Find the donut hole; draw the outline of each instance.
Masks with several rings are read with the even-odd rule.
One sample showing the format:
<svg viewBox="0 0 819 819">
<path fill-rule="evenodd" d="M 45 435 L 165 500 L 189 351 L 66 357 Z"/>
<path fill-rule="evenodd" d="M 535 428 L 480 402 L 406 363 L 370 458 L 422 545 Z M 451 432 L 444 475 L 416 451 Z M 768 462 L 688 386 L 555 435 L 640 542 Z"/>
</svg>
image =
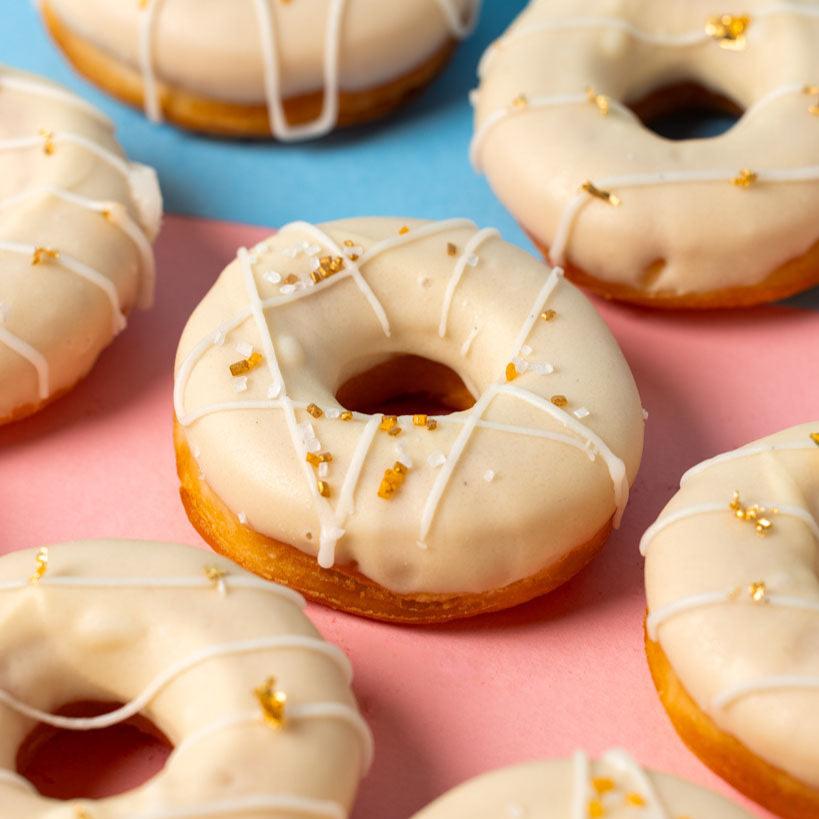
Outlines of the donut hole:
<svg viewBox="0 0 819 819">
<path fill-rule="evenodd" d="M 678 141 L 716 137 L 730 130 L 743 115 L 744 109 L 735 101 L 723 93 L 710 89 L 695 81 L 684 81 L 665 85 L 655 89 L 638 99 L 627 101 L 626 105 L 635 113 L 646 128 L 664 139 Z"/>
<path fill-rule="evenodd" d="M 343 382 L 336 392 L 336 399 L 346 409 L 368 414 L 405 415 L 417 414 L 444 415 L 466 410 L 473 406 L 476 399 L 459 374 L 445 364 L 412 354 L 399 354 L 361 370 Z"/>
<path fill-rule="evenodd" d="M 34 727 L 21 744 L 16 759 L 17 772 L 24 777 L 45 797 L 58 800 L 95 799 L 119 795 L 138 787 L 151 779 L 163 769 L 173 746 L 161 730 L 145 716 L 140 715 L 110 728 L 91 731 L 73 731 L 55 728 L 41 723 Z M 58 715 L 76 718 L 96 717 L 121 707 L 122 703 L 77 702 L 65 706 L 58 711 Z"/>
</svg>

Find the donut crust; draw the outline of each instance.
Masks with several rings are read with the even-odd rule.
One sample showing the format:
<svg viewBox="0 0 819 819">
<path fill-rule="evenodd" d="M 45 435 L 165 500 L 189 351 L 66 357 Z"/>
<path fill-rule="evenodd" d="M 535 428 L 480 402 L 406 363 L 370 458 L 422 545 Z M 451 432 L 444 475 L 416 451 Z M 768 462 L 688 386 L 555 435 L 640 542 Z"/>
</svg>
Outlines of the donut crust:
<svg viewBox="0 0 819 819">
<path fill-rule="evenodd" d="M 714 722 L 691 698 L 674 671 L 660 644 L 651 640 L 646 633 L 645 638 L 646 654 L 653 681 L 662 703 L 675 729 L 688 748 L 707 766 L 743 794 L 784 819 L 819 819 L 819 792 L 757 756 L 736 738 L 720 729 Z"/>
<path fill-rule="evenodd" d="M 612 529 L 612 519 L 590 539 L 535 574 L 501 588 L 482 593 L 426 594 L 402 594 L 393 592 L 366 577 L 351 566 L 336 566 L 330 569 L 320 569 L 315 558 L 290 545 L 261 534 L 240 523 L 236 517 L 199 476 L 199 469 L 189 450 L 183 427 L 174 421 L 174 439 L 181 498 L 189 519 L 206 542 L 216 551 L 258 575 L 295 589 L 311 600 L 330 607 L 375 620 L 419 625 L 441 623 L 495 611 L 521 604 L 547 593 L 564 583 L 586 566 L 601 549 Z"/>
<path fill-rule="evenodd" d="M 214 100 L 162 83 L 160 87 L 161 109 L 166 120 L 185 129 L 217 136 L 271 138 L 267 104 L 250 105 Z M 53 39 L 76 70 L 88 80 L 119 100 L 140 109 L 144 108 L 144 88 L 140 73 L 99 48 L 64 25 L 46 0 L 42 1 L 42 14 L 45 25 Z M 370 89 L 352 92 L 339 91 L 339 113 L 335 128 L 362 124 L 385 116 L 402 105 L 432 81 L 448 62 L 458 43 L 450 38 L 439 50 L 412 71 L 392 81 Z M 318 91 L 285 99 L 283 105 L 288 122 L 292 125 L 306 124 L 320 116 L 323 100 L 323 89 Z"/>
</svg>

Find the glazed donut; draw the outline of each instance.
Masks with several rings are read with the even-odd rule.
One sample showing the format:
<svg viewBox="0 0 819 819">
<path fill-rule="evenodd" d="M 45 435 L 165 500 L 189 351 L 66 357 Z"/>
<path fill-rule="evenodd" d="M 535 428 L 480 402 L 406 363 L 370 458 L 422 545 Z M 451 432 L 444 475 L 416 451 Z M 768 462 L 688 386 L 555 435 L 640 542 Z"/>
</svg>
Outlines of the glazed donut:
<svg viewBox="0 0 819 819">
<path fill-rule="evenodd" d="M 786 430 L 700 464 L 684 475 L 681 488 L 643 538 L 648 603 L 647 648 L 652 674 L 663 703 L 681 737 L 707 765 L 741 791 L 785 819 L 816 819 L 819 815 L 819 657 L 816 643 L 819 603 L 816 557 L 819 535 L 819 422 Z"/>
<path fill-rule="evenodd" d="M 575 0 L 534 0 L 482 59 L 471 154 L 474 164 L 485 172 L 492 188 L 552 263 L 563 265 L 570 278 L 604 296 L 659 307 L 718 307 L 743 306 L 778 299 L 819 283 L 819 51 L 819 4 L 806 0 L 748 0 L 747 15 L 723 15 L 711 0 L 590 0 L 579 7 Z M 650 131 L 641 120 L 697 100 L 744 114 L 731 130 L 715 138 L 672 142 Z"/>
<path fill-rule="evenodd" d="M 482 775 L 450 791 L 417 814 L 414 819 L 567 819 L 634 819 L 640 815 L 650 819 L 683 819 L 700 817 L 710 819 L 749 819 L 750 814 L 716 794 L 669 775 L 646 771 L 624 751 L 615 748 L 594 761 L 581 751 L 570 759 L 557 759 L 529 762 Z"/>
<path fill-rule="evenodd" d="M 225 0 L 203 4 L 198 0 L 143 0 L 116 4 L 105 0 L 39 0 L 43 16 L 52 37 L 78 71 L 108 92 L 132 105 L 143 106 L 148 117 L 156 122 L 164 118 L 187 129 L 231 136 L 270 136 L 289 141 L 321 136 L 338 126 L 358 124 L 386 115 L 433 79 L 452 55 L 456 42 L 470 34 L 478 19 L 480 0 L 415 0 L 411 3 L 384 3 L 380 0 L 300 0 L 292 3 L 273 0 Z"/>
<path fill-rule="evenodd" d="M 0 424 L 29 415 L 66 391 L 87 374 L 99 354 L 125 326 L 126 316 L 134 306 L 149 307 L 153 297 L 154 263 L 151 242 L 158 232 L 163 208 L 154 170 L 127 161 L 114 137 L 112 123 L 90 105 L 47 81 L 0 66 L 0 325 Z"/>
<path fill-rule="evenodd" d="M 9 554 L 0 560 L 0 644 L 3 656 L 14 660 L 0 665 L 0 798 L 4 819 L 196 819 L 203 817 L 266 819 L 274 815 L 324 819 L 345 819 L 372 753 L 372 738 L 350 691 L 350 663 L 339 649 L 323 641 L 301 610 L 304 601 L 296 593 L 249 575 L 229 562 L 192 548 L 169 544 L 119 541 L 86 541 Z M 96 802 L 61 802 L 43 798 L 14 768 L 18 750 L 38 722 L 64 730 L 92 731 L 123 722 L 140 713 L 152 719 L 175 746 L 163 771 L 138 789 Z M 87 718 L 61 716 L 58 710 L 73 702 L 114 700 L 126 704 L 100 716 Z"/>
<path fill-rule="evenodd" d="M 297 221 L 251 250 L 241 250 L 194 313 L 183 334 L 177 356 L 175 392 L 176 445 L 183 502 L 194 525 L 212 546 L 263 576 L 277 579 L 328 605 L 373 618 L 431 623 L 508 607 L 548 591 L 578 571 L 595 554 L 622 513 L 641 456 L 644 423 L 636 385 L 615 341 L 583 294 L 525 253 L 501 240 L 494 229 L 479 230 L 466 219 L 437 222 L 362 217 L 316 226 Z M 463 380 L 460 396 L 442 402 L 459 411 L 433 415 L 416 403 L 392 415 L 377 407 L 419 385 L 429 392 L 456 395 L 452 371 Z"/>
</svg>

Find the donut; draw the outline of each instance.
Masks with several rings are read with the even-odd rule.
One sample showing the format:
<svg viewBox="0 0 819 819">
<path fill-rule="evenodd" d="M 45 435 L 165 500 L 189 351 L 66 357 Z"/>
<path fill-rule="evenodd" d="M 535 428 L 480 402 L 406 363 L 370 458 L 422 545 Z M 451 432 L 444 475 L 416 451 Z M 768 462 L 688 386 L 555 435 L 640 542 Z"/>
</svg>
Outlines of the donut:
<svg viewBox="0 0 819 819">
<path fill-rule="evenodd" d="M 640 461 L 645 423 L 635 383 L 619 348 L 590 303 L 555 270 L 464 218 L 435 222 L 411 219 L 359 218 L 323 224 L 293 223 L 250 250 L 242 248 L 191 317 L 178 348 L 175 379 L 176 447 L 182 499 L 191 521 L 210 545 L 260 575 L 279 581 L 327 605 L 376 619 L 424 623 L 458 618 L 519 604 L 566 581 L 591 559 L 621 516 Z"/>
<path fill-rule="evenodd" d="M 112 123 L 89 104 L 43 79 L 0 66 L 0 424 L 30 415 L 71 388 L 88 373 L 100 353 L 125 326 L 127 314 L 135 307 L 149 307 L 154 296 L 154 260 L 151 244 L 159 229 L 163 206 L 155 174 L 148 166 L 128 162 L 114 137 Z"/>
<path fill-rule="evenodd" d="M 345 819 L 372 752 L 372 738 L 350 690 L 350 662 L 339 649 L 323 640 L 302 612 L 303 599 L 293 591 L 263 581 L 227 561 L 197 549 L 171 544 L 106 540 L 77 542 L 10 554 L 0 559 L 0 641 L 3 656 L 14 660 L 0 665 L 0 798 L 4 819 L 78 818 L 179 819 L 296 816 L 312 819 Z M 17 751 L 38 723 L 67 731 L 94 731 L 124 722 L 139 713 L 149 718 L 175 746 L 163 770 L 142 787 L 99 801 L 61 802 L 44 798 L 16 770 Z M 69 717 L 60 713 L 67 704 L 105 700 L 114 709 L 95 717 Z"/>
<path fill-rule="evenodd" d="M 785 819 L 814 819 L 819 816 L 819 749 L 815 740 L 819 727 L 819 652 L 816 645 L 819 604 L 816 558 L 819 536 L 819 422 L 788 429 L 702 463 L 684 475 L 680 489 L 642 539 L 648 603 L 647 646 L 649 664 L 660 698 L 683 741 L 710 767 L 739 790 Z"/>
<path fill-rule="evenodd" d="M 453 789 L 416 814 L 414 819 L 597 819 L 633 819 L 643 816 L 647 819 L 749 819 L 750 814 L 716 794 L 670 775 L 646 771 L 625 750 L 613 749 L 594 759 L 579 751 L 571 758 L 532 761 L 484 774 Z"/>
<path fill-rule="evenodd" d="M 480 0 L 415 0 L 411 3 L 385 3 L 380 0 L 238 0 L 203 4 L 198 0 L 138 0 L 116 4 L 103 0 L 39 0 L 43 19 L 55 42 L 78 71 L 112 95 L 143 110 L 155 123 L 164 119 L 191 130 L 229 136 L 272 137 L 286 142 L 322 136 L 338 126 L 359 124 L 387 115 L 426 85 L 443 69 L 459 40 L 469 35 L 478 19 Z"/>
<path fill-rule="evenodd" d="M 742 5 L 747 14 L 728 14 L 711 0 L 589 0 L 580 6 L 573 0 L 533 0 L 507 31 L 485 54 L 480 67 L 480 84 L 474 95 L 475 131 L 471 147 L 472 162 L 485 173 L 493 190 L 553 264 L 562 265 L 571 279 L 603 296 L 654 307 L 683 308 L 741 307 L 782 298 L 819 284 L 819 68 L 819 4 L 810 0 L 750 0 Z M 715 138 L 672 141 L 651 131 L 644 122 L 694 103 L 742 115 L 731 129 Z"/>
</svg>

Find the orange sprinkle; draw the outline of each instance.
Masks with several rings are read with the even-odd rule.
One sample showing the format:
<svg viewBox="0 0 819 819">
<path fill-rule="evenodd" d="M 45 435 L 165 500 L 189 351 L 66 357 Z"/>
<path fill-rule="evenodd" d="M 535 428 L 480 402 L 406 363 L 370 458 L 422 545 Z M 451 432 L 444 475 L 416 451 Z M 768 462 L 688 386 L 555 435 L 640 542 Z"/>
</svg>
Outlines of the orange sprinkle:
<svg viewBox="0 0 819 819">
<path fill-rule="evenodd" d="M 632 806 L 639 807 L 644 807 L 647 803 L 645 798 L 640 794 L 636 792 L 630 792 L 626 794 L 625 800 L 627 804 Z"/>
<path fill-rule="evenodd" d="M 321 418 L 324 414 L 323 410 L 314 403 L 309 403 L 305 410 L 315 419 Z"/>
<path fill-rule="evenodd" d="M 48 261 L 57 261 L 60 257 L 60 252 L 54 248 L 39 246 L 35 248 L 30 262 L 33 267 L 44 263 Z"/>
<path fill-rule="evenodd" d="M 331 494 L 330 488 L 327 482 L 323 480 L 317 480 L 317 488 L 320 495 L 325 498 L 329 498 Z"/>
<path fill-rule="evenodd" d="M 543 311 L 540 316 L 543 320 L 548 322 L 553 320 L 557 317 L 557 312 L 553 309 L 548 309 Z"/>
<path fill-rule="evenodd" d="M 517 370 L 516 366 L 513 362 L 509 362 L 506 366 L 505 373 L 506 381 L 510 382 L 516 379 L 519 374 Z"/>
<path fill-rule="evenodd" d="M 339 416 L 340 420 L 345 421 L 349 421 L 353 419 L 353 413 L 348 410 L 343 410 Z"/>
<path fill-rule="evenodd" d="M 551 403 L 557 407 L 562 408 L 568 405 L 568 400 L 566 396 L 561 394 L 556 394 L 551 397 Z"/>
<path fill-rule="evenodd" d="M 417 426 L 422 427 L 426 426 L 429 420 L 427 414 L 415 414 L 412 419 L 413 425 Z"/>
<path fill-rule="evenodd" d="M 409 233 L 410 229 L 408 226 L 404 225 L 399 230 L 399 235 L 405 235 Z"/>
<path fill-rule="evenodd" d="M 235 362 L 230 365 L 230 372 L 234 377 L 243 375 L 255 369 L 263 360 L 263 356 L 258 352 L 254 351 L 248 358 Z"/>
<path fill-rule="evenodd" d="M 311 466 L 316 467 L 323 463 L 330 463 L 334 460 L 332 454 L 328 452 L 322 453 L 316 453 L 308 452 L 306 455 L 306 460 Z"/>
<path fill-rule="evenodd" d="M 381 421 L 379 426 L 380 430 L 390 433 L 398 424 L 397 416 L 391 415 L 384 415 Z"/>
</svg>

